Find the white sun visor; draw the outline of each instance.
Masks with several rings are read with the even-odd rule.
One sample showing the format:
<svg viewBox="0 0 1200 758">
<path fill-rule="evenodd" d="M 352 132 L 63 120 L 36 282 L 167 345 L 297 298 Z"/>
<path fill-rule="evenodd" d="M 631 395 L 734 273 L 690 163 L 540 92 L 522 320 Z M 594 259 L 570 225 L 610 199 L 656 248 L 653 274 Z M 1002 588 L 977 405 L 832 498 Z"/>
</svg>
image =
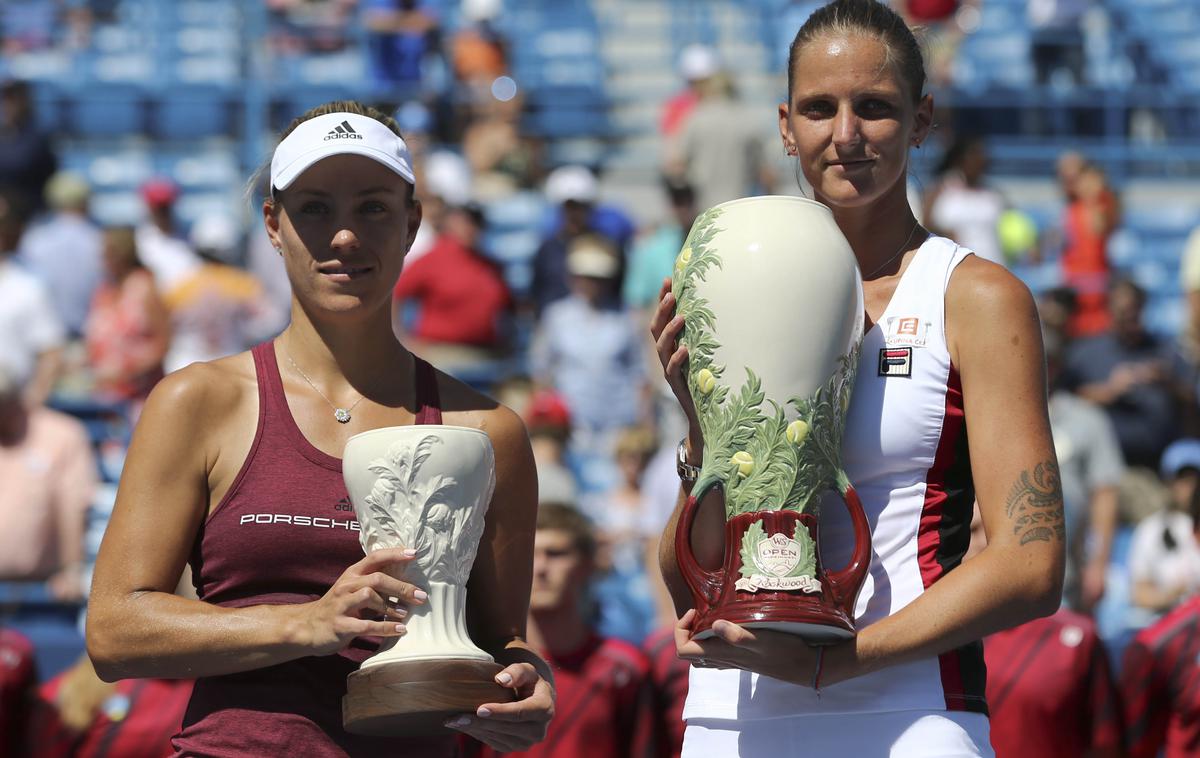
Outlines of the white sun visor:
<svg viewBox="0 0 1200 758">
<path fill-rule="evenodd" d="M 271 164 L 271 186 L 278 190 L 286 189 L 293 181 L 316 162 L 333 155 L 352 154 L 365 156 L 387 167 L 411 184 L 415 184 L 411 156 L 405 142 L 385 125 L 370 117 L 351 113 L 339 112 L 319 116 L 302 123 L 279 144 L 274 153 Z"/>
</svg>

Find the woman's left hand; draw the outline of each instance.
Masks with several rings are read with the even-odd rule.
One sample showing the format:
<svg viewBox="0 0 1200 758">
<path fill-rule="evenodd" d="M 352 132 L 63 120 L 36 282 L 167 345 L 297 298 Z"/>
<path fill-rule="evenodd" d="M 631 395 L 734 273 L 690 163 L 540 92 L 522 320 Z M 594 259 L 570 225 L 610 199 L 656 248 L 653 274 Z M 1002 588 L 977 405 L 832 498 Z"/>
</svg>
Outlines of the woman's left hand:
<svg viewBox="0 0 1200 758">
<path fill-rule="evenodd" d="M 465 714 L 449 720 L 446 725 L 470 736 L 501 752 L 525 751 L 543 739 L 554 712 L 555 693 L 549 682 L 540 676 L 534 666 L 528 663 L 517 663 L 508 666 L 496 676 L 496 682 L 515 691 L 517 696 L 516 702 L 483 704 L 473 715 Z"/>
<path fill-rule="evenodd" d="M 835 670 L 853 647 L 846 644 L 825 647 L 823 653 L 796 635 L 768 630 L 751 630 L 726 620 L 718 620 L 711 626 L 715 636 L 699 641 L 691 639 L 691 628 L 696 616 L 695 610 L 689 610 L 675 625 L 676 654 L 702 668 L 735 668 L 753 672 L 792 683 L 810 687 L 818 684 L 817 665 L 821 666 L 819 685 L 828 685 L 849 677 Z"/>
</svg>

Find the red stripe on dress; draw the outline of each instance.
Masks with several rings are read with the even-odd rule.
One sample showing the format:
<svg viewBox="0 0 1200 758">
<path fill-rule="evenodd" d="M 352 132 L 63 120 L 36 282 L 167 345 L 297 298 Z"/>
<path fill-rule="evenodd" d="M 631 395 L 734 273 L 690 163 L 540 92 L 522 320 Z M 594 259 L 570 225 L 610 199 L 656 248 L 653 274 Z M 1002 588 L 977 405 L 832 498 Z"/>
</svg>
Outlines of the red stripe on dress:
<svg viewBox="0 0 1200 758">
<path fill-rule="evenodd" d="M 947 473 L 954 461 L 954 455 L 964 428 L 964 412 L 961 383 L 957 370 L 951 365 L 947 380 L 944 415 L 940 437 L 933 464 L 926 477 L 926 492 L 918 529 L 918 562 L 924 588 L 929 589 L 945 572 L 937 557 L 941 542 L 941 528 L 948 496 L 946 490 Z M 939 655 L 939 663 L 947 710 L 965 710 L 965 693 L 959 657 L 955 650 Z"/>
</svg>

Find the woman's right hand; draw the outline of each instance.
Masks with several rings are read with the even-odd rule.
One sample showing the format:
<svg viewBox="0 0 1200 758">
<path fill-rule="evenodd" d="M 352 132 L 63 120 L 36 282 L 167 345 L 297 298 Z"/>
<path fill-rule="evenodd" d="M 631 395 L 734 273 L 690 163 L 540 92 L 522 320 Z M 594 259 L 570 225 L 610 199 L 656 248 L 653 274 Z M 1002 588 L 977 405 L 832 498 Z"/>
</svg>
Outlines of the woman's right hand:
<svg viewBox="0 0 1200 758">
<path fill-rule="evenodd" d="M 664 375 L 687 418 L 689 427 L 689 446 L 693 458 L 699 460 L 703 442 L 697 411 L 687 384 L 687 379 L 684 370 L 688 357 L 687 347 L 678 344 L 678 339 L 685 327 L 683 317 L 676 315 L 676 299 L 672 292 L 671 278 L 665 278 L 660 293 L 659 303 L 652 317 L 650 332 L 655 341 L 657 354 L 664 370 Z"/>
<path fill-rule="evenodd" d="M 408 614 L 405 606 L 422 605 L 427 599 L 427 594 L 416 586 L 396 578 L 415 557 L 415 550 L 399 548 L 376 549 L 358 562 L 346 569 L 324 596 L 315 601 L 297 606 L 297 636 L 300 644 L 309 650 L 311 655 L 325 655 L 342 651 L 354 638 L 362 636 L 400 637 L 407 631 L 403 622 Z"/>
</svg>

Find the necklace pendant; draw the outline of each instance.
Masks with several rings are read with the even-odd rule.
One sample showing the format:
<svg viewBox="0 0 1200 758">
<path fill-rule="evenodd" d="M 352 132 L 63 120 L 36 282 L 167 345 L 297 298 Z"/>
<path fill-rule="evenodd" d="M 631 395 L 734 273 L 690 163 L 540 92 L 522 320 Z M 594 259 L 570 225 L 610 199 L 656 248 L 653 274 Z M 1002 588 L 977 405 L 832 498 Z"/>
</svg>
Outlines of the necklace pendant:
<svg viewBox="0 0 1200 758">
<path fill-rule="evenodd" d="M 343 424 L 348 423 L 351 419 L 350 411 L 344 408 L 335 408 L 334 414 L 335 418 L 338 422 Z"/>
</svg>

